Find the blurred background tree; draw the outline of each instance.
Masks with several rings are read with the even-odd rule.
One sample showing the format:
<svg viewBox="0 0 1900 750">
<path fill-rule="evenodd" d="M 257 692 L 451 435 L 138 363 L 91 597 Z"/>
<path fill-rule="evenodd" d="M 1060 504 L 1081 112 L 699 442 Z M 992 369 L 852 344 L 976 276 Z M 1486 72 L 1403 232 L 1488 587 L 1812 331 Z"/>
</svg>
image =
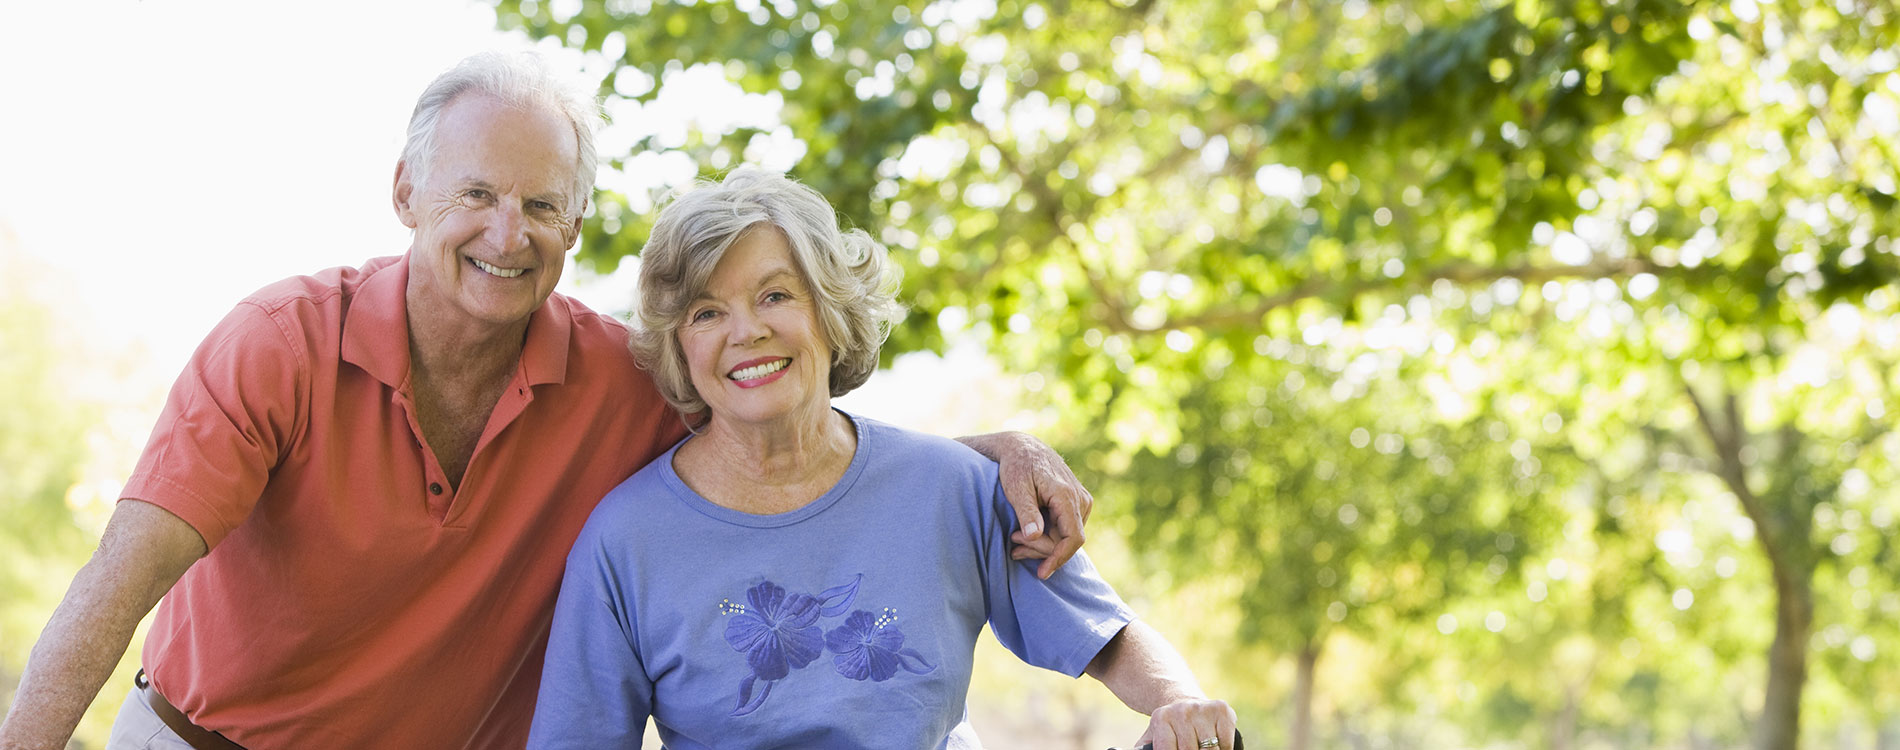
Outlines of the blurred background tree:
<svg viewBox="0 0 1900 750">
<path fill-rule="evenodd" d="M 1307 748 L 1315 731 L 1316 666 L 1334 642 L 1351 655 L 1325 744 L 1411 746 L 1501 740 L 1555 748 L 1590 746 L 1896 747 L 1894 487 L 1895 287 L 1894 141 L 1900 125 L 1894 8 L 1879 2 L 1604 0 L 1412 3 L 1063 0 L 574 2 L 499 1 L 501 25 L 593 52 L 610 68 L 603 90 L 618 123 L 695 65 L 781 103 L 780 124 L 632 138 L 610 155 L 621 173 L 683 163 L 708 176 L 745 162 L 775 163 L 825 192 L 849 220 L 878 232 L 904 262 L 911 313 L 888 350 L 941 349 L 946 335 L 976 337 L 1014 373 L 1101 498 L 1107 522 L 1154 566 L 1147 588 L 1218 578 L 1239 615 L 1226 649 L 1274 653 L 1295 671 L 1291 690 L 1256 682 L 1234 696 L 1264 739 Z M 638 251 L 654 206 L 663 189 L 604 195 L 589 224 L 582 258 L 604 271 Z M 1464 735 L 1420 734 L 1406 717 L 1452 718 Z"/>
<path fill-rule="evenodd" d="M 9 269 L 0 283 L 0 388 L 7 406 L 0 410 L 0 519 L 0 627 L 0 706 L 9 706 L 30 649 L 73 576 L 95 545 L 111 507 L 117 487 L 100 490 L 83 482 L 94 462 L 106 457 L 94 452 L 94 436 L 112 417 L 111 401 L 98 396 L 105 384 L 122 375 L 123 354 L 99 354 L 71 333 L 73 328 L 61 313 L 58 300 L 71 298 L 71 286 L 16 250 L 10 232 L 0 224 L 0 264 Z M 138 662 L 135 647 L 75 735 L 79 747 L 103 747 L 114 716 Z"/>
<path fill-rule="evenodd" d="M 1900 564 L 1893 543 L 1900 442 L 1890 431 L 1900 326 L 1896 288 L 1894 144 L 1900 107 L 1893 5 L 1883 0 L 493 0 L 499 24 L 575 50 L 605 79 L 608 167 L 590 217 L 582 262 L 605 274 L 642 244 L 663 192 L 747 162 L 782 168 L 824 190 L 846 217 L 880 235 L 905 265 L 912 313 L 887 349 L 986 348 L 1020 394 L 1040 434 L 1061 445 L 1102 500 L 1090 547 L 1123 593 L 1191 653 L 1213 692 L 1230 697 L 1261 742 L 1302 747 L 1900 748 Z M 111 393 L 114 364 L 73 333 L 63 312 L 100 303 L 70 293 L 9 253 L 0 230 L 0 677 L 12 678 L 72 571 L 83 561 L 156 411 L 159 393 Z M 244 12 L 112 7 L 90 31 L 108 34 L 44 68 L 130 82 L 115 98 L 127 111 L 206 110 L 229 91 L 277 87 L 297 95 L 257 145 L 181 117 L 220 143 L 183 151 L 200 173 L 219 146 L 260 154 L 285 138 L 294 121 L 338 130 L 346 108 L 380 111 L 347 68 L 271 66 L 263 77 L 226 79 L 223 55 L 247 59 L 293 41 Z M 1140 725 L 1094 691 L 996 662 L 980 674 L 973 707 L 993 747 L 1126 744 Z M 127 156 L 180 150 L 183 131 L 63 127 L 79 138 L 65 146 L 24 122 L 21 141 L 66 155 L 78 180 L 21 182 L 46 195 L 76 195 L 113 174 L 187 169 Z M 372 50 L 438 37 L 466 18 L 416 7 L 333 13 L 381 40 L 299 24 L 298 33 Z M 200 276 L 225 265 L 255 265 L 257 233 L 172 230 L 230 254 L 140 250 Z M 113 214 L 146 236 L 164 214 L 192 214 L 164 201 L 116 201 Z M 84 745 L 100 745 L 127 675 L 109 688 L 80 731 Z M 413 90 L 391 93 L 390 158 Z M 142 64 L 166 46 L 194 50 L 182 69 Z M 944 403 L 1002 401 L 991 381 Z M 425 35 L 393 20 L 403 8 L 433 25 Z M 194 100 L 172 80 L 221 81 Z M 69 257 L 106 256 L 73 236 Z M 354 59 L 388 79 L 381 55 Z M 35 196 L 21 212 L 61 214 Z"/>
</svg>

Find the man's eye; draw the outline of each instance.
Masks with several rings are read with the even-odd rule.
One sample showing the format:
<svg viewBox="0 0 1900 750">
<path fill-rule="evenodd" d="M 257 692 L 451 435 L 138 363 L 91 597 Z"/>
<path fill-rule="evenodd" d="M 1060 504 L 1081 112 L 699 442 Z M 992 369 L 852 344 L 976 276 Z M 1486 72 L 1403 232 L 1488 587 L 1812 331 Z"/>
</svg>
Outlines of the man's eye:
<svg viewBox="0 0 1900 750">
<path fill-rule="evenodd" d="M 539 211 L 550 211 L 554 210 L 553 204 L 543 201 L 535 201 L 530 204 L 531 209 L 532 208 Z"/>
<path fill-rule="evenodd" d="M 470 189 L 465 193 L 468 197 L 479 200 L 486 200 L 490 197 L 490 193 L 488 191 L 481 189 Z"/>
</svg>

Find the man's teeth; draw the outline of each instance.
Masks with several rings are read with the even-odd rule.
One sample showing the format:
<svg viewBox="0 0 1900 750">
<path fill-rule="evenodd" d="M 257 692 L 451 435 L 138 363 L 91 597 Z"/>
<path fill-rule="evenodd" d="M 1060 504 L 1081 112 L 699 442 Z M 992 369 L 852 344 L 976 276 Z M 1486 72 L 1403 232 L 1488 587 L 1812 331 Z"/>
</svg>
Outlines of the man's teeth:
<svg viewBox="0 0 1900 750">
<path fill-rule="evenodd" d="M 728 378 L 739 381 L 750 380 L 760 378 L 783 369 L 789 364 L 790 359 L 780 359 L 775 361 L 746 368 L 732 372 Z"/>
<path fill-rule="evenodd" d="M 471 261 L 479 268 L 487 273 L 498 277 L 507 278 L 513 278 L 525 273 L 525 269 L 505 269 L 491 265 L 480 260 L 471 258 Z"/>
</svg>

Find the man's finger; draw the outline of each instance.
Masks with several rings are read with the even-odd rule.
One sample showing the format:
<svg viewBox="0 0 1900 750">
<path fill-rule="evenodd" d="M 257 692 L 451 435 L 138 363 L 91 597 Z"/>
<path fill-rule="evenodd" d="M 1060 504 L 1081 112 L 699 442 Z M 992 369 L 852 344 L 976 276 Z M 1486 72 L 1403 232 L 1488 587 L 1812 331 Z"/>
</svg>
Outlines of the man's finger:
<svg viewBox="0 0 1900 750">
<path fill-rule="evenodd" d="M 1034 559 L 1038 560 L 1045 559 L 1056 552 L 1057 540 L 1050 535 L 1045 534 L 1033 540 L 1024 539 L 1020 531 L 1011 535 L 1012 545 L 1010 551 L 1011 559 L 1015 560 Z"/>
<path fill-rule="evenodd" d="M 1039 566 L 1037 574 L 1040 579 L 1046 580 L 1050 577 L 1072 557 L 1082 546 L 1082 539 L 1075 537 L 1059 540 L 1055 550 Z"/>
<path fill-rule="evenodd" d="M 1055 548 L 1039 567 L 1037 574 L 1039 578 L 1046 580 L 1058 569 L 1068 562 L 1071 557 L 1083 546 L 1084 539 L 1081 531 L 1078 527 L 1072 534 L 1057 533 Z"/>
<path fill-rule="evenodd" d="M 1012 472 L 1012 476 L 1003 478 L 1004 490 L 1007 499 L 1018 517 L 1019 533 L 1027 540 L 1034 540 L 1042 536 L 1044 530 L 1041 512 L 1038 507 L 1037 491 L 1033 481 L 1025 480 L 1022 475 L 1034 476 L 1026 472 Z"/>
<path fill-rule="evenodd" d="M 1038 569 L 1038 577 L 1045 580 L 1068 561 L 1083 545 L 1084 539 L 1081 498 L 1086 492 L 1065 492 L 1056 493 L 1050 499 L 1050 535 L 1055 538 L 1056 546 Z"/>
</svg>

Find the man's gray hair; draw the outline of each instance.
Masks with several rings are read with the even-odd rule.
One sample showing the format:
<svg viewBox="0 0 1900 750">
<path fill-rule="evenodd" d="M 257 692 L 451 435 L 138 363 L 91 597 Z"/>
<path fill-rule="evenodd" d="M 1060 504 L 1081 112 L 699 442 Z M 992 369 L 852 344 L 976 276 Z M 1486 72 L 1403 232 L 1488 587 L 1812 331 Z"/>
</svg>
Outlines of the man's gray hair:
<svg viewBox="0 0 1900 750">
<path fill-rule="evenodd" d="M 680 412 L 693 415 L 708 406 L 693 385 L 677 333 L 689 305 L 706 289 L 713 271 L 731 245 L 748 232 L 775 228 L 786 236 L 795 265 L 812 291 L 815 315 L 832 351 L 830 394 L 839 397 L 863 384 L 877 367 L 880 348 L 904 309 L 894 300 L 902 274 L 891 262 L 886 248 L 861 229 L 841 231 L 835 211 L 818 191 L 782 175 L 742 167 L 720 181 L 703 180 L 662 209 L 641 255 L 637 327 L 630 342 L 639 365 L 652 374 L 663 397 Z"/>
<path fill-rule="evenodd" d="M 546 108 L 567 120 L 573 126 L 578 152 L 570 210 L 578 214 L 592 194 L 598 166 L 594 131 L 603 118 L 595 89 L 569 73 L 559 72 L 538 53 L 524 52 L 482 52 L 461 60 L 455 67 L 437 77 L 422 93 L 412 114 L 401 159 L 408 167 L 416 184 L 425 181 L 435 151 L 437 127 L 442 110 L 457 97 L 472 92 L 489 96 L 518 109 Z"/>
</svg>

